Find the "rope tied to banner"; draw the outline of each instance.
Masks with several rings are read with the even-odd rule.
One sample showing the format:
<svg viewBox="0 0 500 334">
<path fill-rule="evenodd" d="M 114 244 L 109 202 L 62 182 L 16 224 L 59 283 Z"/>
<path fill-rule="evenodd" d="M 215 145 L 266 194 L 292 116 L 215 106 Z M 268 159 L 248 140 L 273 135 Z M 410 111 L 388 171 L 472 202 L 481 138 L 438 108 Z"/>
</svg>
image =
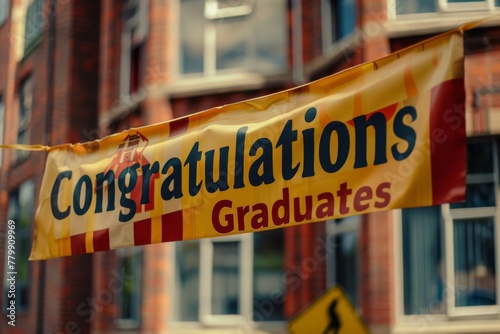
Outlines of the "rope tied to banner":
<svg viewBox="0 0 500 334">
<path fill-rule="evenodd" d="M 48 152 L 51 148 L 50 146 L 38 144 L 31 145 L 21 144 L 0 144 L 0 149 L 10 149 L 28 151 L 46 151 Z"/>
</svg>

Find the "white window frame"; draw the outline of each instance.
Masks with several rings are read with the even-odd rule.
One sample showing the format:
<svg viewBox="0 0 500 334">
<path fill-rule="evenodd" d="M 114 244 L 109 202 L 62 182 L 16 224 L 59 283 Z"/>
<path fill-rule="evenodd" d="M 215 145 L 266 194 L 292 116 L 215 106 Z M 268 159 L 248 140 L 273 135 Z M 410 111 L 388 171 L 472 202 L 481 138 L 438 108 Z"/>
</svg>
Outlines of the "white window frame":
<svg viewBox="0 0 500 334">
<path fill-rule="evenodd" d="M 336 266 L 332 264 L 332 259 L 335 260 L 338 247 L 334 245 L 332 240 L 335 236 L 347 233 L 357 232 L 359 238 L 360 234 L 359 233 L 361 229 L 362 217 L 360 216 L 352 216 L 344 218 L 345 221 L 340 224 L 336 224 L 334 220 L 326 220 L 326 239 L 327 249 L 333 251 L 327 255 L 327 265 L 326 271 L 327 277 L 327 284 L 336 283 L 337 272 L 336 271 Z"/>
<path fill-rule="evenodd" d="M 478 315 L 499 314 L 500 306 L 500 255 L 498 251 L 499 248 L 500 234 L 499 222 L 497 218 L 500 214 L 499 185 L 498 175 L 499 171 L 498 164 L 498 149 L 495 140 L 492 144 L 493 174 L 467 174 L 467 184 L 479 184 L 493 182 L 495 191 L 495 207 L 461 208 L 451 209 L 448 204 L 442 206 L 442 211 L 444 224 L 446 267 L 446 278 L 449 283 L 450 292 L 446 300 L 448 315 L 451 317 Z M 455 289 L 454 254 L 454 250 L 453 229 L 454 219 L 467 219 L 469 218 L 493 218 L 495 235 L 495 249 L 496 259 L 495 263 L 496 269 L 495 277 L 496 299 L 496 305 L 472 306 L 465 306 L 459 307 L 455 306 L 455 298 L 456 294 Z"/>
<path fill-rule="evenodd" d="M 483 10 L 494 10 L 495 6 L 495 0 L 484 0 L 480 2 L 479 1 L 459 2 L 451 2 L 447 0 L 438 0 L 438 9 L 442 12 L 463 12 Z"/>
<path fill-rule="evenodd" d="M 342 38 L 339 39 L 332 43 L 333 37 L 333 29 L 334 19 L 331 15 L 332 11 L 332 7 L 331 0 L 321 0 L 321 10 L 322 48 L 323 54 L 328 55 L 336 51 L 341 51 L 337 44 L 342 43 L 344 48 L 347 45 L 351 44 L 357 34 L 359 34 L 359 30 L 356 26 L 352 32 Z"/>
<path fill-rule="evenodd" d="M 225 0 L 227 1 L 236 3 L 241 2 L 241 3 L 234 6 L 221 7 L 218 3 L 222 0 L 206 0 L 205 2 L 204 15 L 206 19 L 212 20 L 216 19 L 234 17 L 241 16 L 245 16 L 251 14 L 253 10 L 255 0 Z"/>
<path fill-rule="evenodd" d="M 120 73 L 120 79 L 119 86 L 120 98 L 124 98 L 130 96 L 130 81 L 131 77 L 130 73 L 131 63 L 131 50 L 133 46 L 143 43 L 146 39 L 149 31 L 149 0 L 127 0 L 123 2 L 122 21 L 121 46 Z M 138 10 L 134 16 L 127 20 L 124 19 L 124 14 L 129 7 L 137 6 Z"/>
<path fill-rule="evenodd" d="M 454 26 L 458 24 L 464 23 L 464 20 L 470 21 L 491 15 L 491 12 L 496 12 L 498 7 L 495 7 L 495 0 L 485 0 L 481 2 L 474 2 L 452 3 L 447 0 L 434 0 L 436 3 L 436 12 L 403 14 L 397 14 L 397 0 L 387 0 L 387 18 L 394 23 L 398 22 L 402 23 L 415 22 L 422 22 L 416 27 L 413 23 L 410 27 L 413 31 L 421 29 L 424 26 L 434 26 L 437 28 Z M 388 26 L 388 31 L 390 34 L 395 27 Z"/>
<path fill-rule="evenodd" d="M 198 251 L 199 257 L 198 298 L 199 302 L 198 309 L 198 318 L 195 320 L 180 320 L 178 310 L 172 307 L 170 315 L 173 320 L 170 323 L 171 327 L 174 332 L 181 332 L 190 330 L 194 331 L 199 330 L 201 333 L 205 329 L 210 332 L 216 328 L 224 328 L 232 330 L 236 328 L 249 332 L 254 331 L 263 330 L 282 332 L 285 327 L 285 320 L 257 322 L 253 320 L 254 312 L 254 291 L 253 287 L 254 267 L 254 233 L 245 233 L 243 234 L 231 235 L 197 240 L 199 247 Z M 212 314 L 211 308 L 213 268 L 213 244 L 217 242 L 235 242 L 239 242 L 239 277 L 240 281 L 239 298 L 239 314 Z M 172 300 L 174 304 L 179 302 L 182 297 L 179 293 L 179 278 L 176 272 L 175 277 L 171 282 L 170 289 L 174 292 L 172 295 Z M 176 249 L 171 254 L 172 262 L 177 265 Z M 284 283 L 283 289 L 287 289 Z"/>
<path fill-rule="evenodd" d="M 252 308 L 253 294 L 253 234 L 247 233 L 245 234 L 200 240 L 200 292 L 199 315 L 199 321 L 206 326 L 238 326 L 241 322 L 252 318 L 253 306 Z M 213 263 L 214 243 L 221 243 L 224 242 L 239 242 L 239 282 L 240 286 L 239 293 L 239 314 L 229 315 L 212 314 L 211 306 L 212 304 L 212 295 Z"/>
<path fill-rule="evenodd" d="M 247 16 L 252 13 L 254 5 L 254 0 L 242 0 L 242 4 L 231 8 L 219 8 L 219 0 L 205 0 L 204 11 L 204 15 L 207 20 L 205 24 L 204 35 L 203 58 L 204 59 L 203 66 L 203 72 L 195 74 L 190 74 L 178 73 L 183 77 L 188 77 L 193 75 L 214 76 L 219 75 L 217 68 L 217 50 L 216 46 L 217 38 L 215 20 L 220 19 L 241 16 Z"/>
<path fill-rule="evenodd" d="M 122 248 L 116 250 L 117 253 L 118 271 L 120 275 L 122 272 L 122 268 L 123 258 L 129 256 L 133 256 L 133 267 L 139 266 L 140 270 L 134 272 L 133 282 L 138 285 L 139 289 L 138 296 L 132 296 L 134 299 L 134 307 L 136 308 L 137 318 L 132 319 L 128 318 L 122 318 L 120 312 L 116 321 L 116 326 L 121 329 L 133 329 L 139 327 L 141 320 L 141 311 L 142 305 L 141 301 L 143 296 L 142 284 L 143 262 L 143 250 L 141 246 L 134 246 L 136 247 Z M 125 290 L 123 286 L 116 299 L 117 307 L 120 308 L 122 301 L 122 296 Z M 136 256 L 140 254 L 140 259 Z"/>
<path fill-rule="evenodd" d="M 499 181 L 498 148 L 497 142 L 493 140 L 493 174 L 467 174 L 467 184 L 482 183 L 495 181 L 496 207 L 462 208 L 450 209 L 449 204 L 441 205 L 443 240 L 443 254 L 445 261 L 444 275 L 445 285 L 445 296 L 443 301 L 446 307 L 445 313 L 435 314 L 425 314 L 405 315 L 404 310 L 404 296 L 403 251 L 397 251 L 393 253 L 395 266 L 394 277 L 396 292 L 394 296 L 394 308 L 396 323 L 394 333 L 434 333 L 438 327 L 440 333 L 454 333 L 458 330 L 463 330 L 464 326 L 470 326 L 474 324 L 474 328 L 470 327 L 470 333 L 479 330 L 489 331 L 498 328 L 500 312 L 500 255 L 499 251 L 500 243 L 500 221 L 496 218 L 500 216 L 500 196 Z M 471 306 L 455 307 L 454 247 L 453 230 L 453 219 L 483 218 L 486 217 L 494 217 L 495 238 L 496 292 L 497 305 Z M 402 210 L 393 210 L 394 234 L 394 250 L 402 250 L 403 245 L 402 230 Z M 484 318 L 492 320 L 482 320 L 480 325 L 471 321 Z"/>
<path fill-rule="evenodd" d="M 169 37 L 176 49 L 175 60 L 172 64 L 171 69 L 175 75 L 174 84 L 167 88 L 170 94 L 175 95 L 179 94 L 183 96 L 187 94 L 196 93 L 206 94 L 215 91 L 226 90 L 229 86 L 233 90 L 244 90 L 260 88 L 267 82 L 280 81 L 285 80 L 287 68 L 286 49 L 289 43 L 285 31 L 284 40 L 284 67 L 273 68 L 268 71 L 255 72 L 252 68 L 255 58 L 257 37 L 251 35 L 251 39 L 247 38 L 243 41 L 254 51 L 245 55 L 245 65 L 227 68 L 217 69 L 217 20 L 235 17 L 251 16 L 255 11 L 257 0 L 202 0 L 204 11 L 200 19 L 204 19 L 203 40 L 203 69 L 198 72 L 188 73 L 183 73 L 183 58 L 181 50 L 181 37 L 178 32 L 182 23 L 179 15 L 172 17 L 170 28 L 173 33 Z M 175 13 L 180 13 L 182 5 L 182 0 L 175 0 Z M 218 2 L 232 2 L 238 3 L 234 7 L 220 6 Z M 282 13 L 286 24 L 286 0 L 282 0 Z M 249 23 L 254 24 L 252 16 Z"/>
<path fill-rule="evenodd" d="M 332 52 L 333 46 L 332 40 L 333 40 L 332 32 L 332 28 L 333 24 L 331 15 L 329 14 L 332 12 L 331 5 L 331 0 L 321 0 L 321 11 L 322 33 L 322 45 L 323 53 L 326 54 Z"/>
</svg>

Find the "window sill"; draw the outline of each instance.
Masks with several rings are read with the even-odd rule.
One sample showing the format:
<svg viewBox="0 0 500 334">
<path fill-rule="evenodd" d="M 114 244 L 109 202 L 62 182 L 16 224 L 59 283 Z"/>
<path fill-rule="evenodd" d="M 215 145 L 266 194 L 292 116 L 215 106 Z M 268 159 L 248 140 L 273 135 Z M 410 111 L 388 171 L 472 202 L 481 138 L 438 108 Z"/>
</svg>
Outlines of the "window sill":
<svg viewBox="0 0 500 334">
<path fill-rule="evenodd" d="M 412 316 L 408 316 L 409 318 L 408 322 L 398 324 L 393 327 L 392 332 L 394 334 L 431 333 L 498 333 L 498 328 L 500 328 L 500 320 L 497 315 L 495 319 L 483 320 L 438 321 L 435 322 L 427 319 L 435 315 L 416 315 Z"/>
<path fill-rule="evenodd" d="M 176 97 L 193 96 L 205 95 L 217 93 L 231 92 L 258 89 L 286 82 L 290 77 L 286 74 L 267 75 L 254 73 L 228 73 L 226 74 L 201 77 L 191 77 L 181 78 L 164 88 L 166 93 L 170 96 Z"/>
<path fill-rule="evenodd" d="M 169 333 L 180 334 L 198 334 L 196 333 L 204 334 L 211 333 L 216 334 L 223 332 L 228 333 L 235 332 L 239 332 L 259 334 L 271 334 L 286 333 L 286 322 L 278 321 L 274 321 L 267 323 L 249 323 L 242 320 L 241 324 L 237 327 L 223 326 L 213 326 L 207 327 L 200 323 L 196 322 L 171 322 L 169 329 Z"/>
<path fill-rule="evenodd" d="M 116 321 L 116 325 L 117 329 L 124 330 L 134 330 L 139 328 L 140 324 L 141 323 L 137 320 L 123 319 L 117 319 Z"/>
<path fill-rule="evenodd" d="M 415 14 L 401 15 L 392 21 L 387 22 L 385 25 L 385 30 L 388 37 L 393 38 L 404 37 L 412 35 L 423 35 L 443 32 L 457 27 L 465 23 L 487 18 L 498 12 L 484 11 L 473 11 L 469 12 L 455 12 L 435 13 Z M 498 17 L 481 24 L 481 26 L 491 26 L 498 25 L 500 21 Z"/>
</svg>

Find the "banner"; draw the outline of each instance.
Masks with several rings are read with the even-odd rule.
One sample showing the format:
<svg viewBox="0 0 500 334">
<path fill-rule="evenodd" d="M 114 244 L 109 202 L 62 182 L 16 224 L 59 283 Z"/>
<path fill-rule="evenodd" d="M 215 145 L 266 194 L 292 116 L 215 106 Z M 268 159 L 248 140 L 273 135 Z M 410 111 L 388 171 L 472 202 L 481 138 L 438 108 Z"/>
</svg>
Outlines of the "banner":
<svg viewBox="0 0 500 334">
<path fill-rule="evenodd" d="M 466 161 L 462 31 L 455 30 L 375 61 L 358 66 L 303 86 L 259 98 L 215 108 L 168 122 L 132 129 L 97 141 L 50 147 L 40 194 L 31 261 L 154 243 L 221 236 L 279 228 L 390 209 L 423 206 L 463 200 L 465 191 Z"/>
</svg>

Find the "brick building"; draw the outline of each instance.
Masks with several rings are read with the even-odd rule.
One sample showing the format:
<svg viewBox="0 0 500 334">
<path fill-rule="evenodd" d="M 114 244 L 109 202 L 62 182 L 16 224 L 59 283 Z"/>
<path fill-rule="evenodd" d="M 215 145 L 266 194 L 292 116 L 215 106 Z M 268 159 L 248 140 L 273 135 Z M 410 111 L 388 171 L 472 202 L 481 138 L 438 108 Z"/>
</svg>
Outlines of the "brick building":
<svg viewBox="0 0 500 334">
<path fill-rule="evenodd" d="M 0 90 L 0 101 L 2 137 L 3 143 L 48 144 L 84 141 L 81 129 L 96 128 L 97 103 L 99 32 L 99 22 L 93 19 L 100 13 L 99 1 L 70 1 L 15 0 L 0 2 L 1 69 Z M 72 319 L 77 303 L 91 293 L 92 256 L 86 256 L 34 263 L 28 262 L 31 241 L 33 217 L 37 202 L 37 194 L 40 188 L 45 161 L 45 153 L 5 150 L 3 154 L 1 165 L 1 219 L 6 222 L 8 218 L 16 221 L 16 254 L 17 266 L 16 295 L 17 315 L 15 327 L 7 326 L 7 321 L 2 320 L 0 332 L 31 333 L 42 327 L 53 332 Z M 5 241 L 6 224 L 1 224 L 2 250 L 6 248 Z M 6 285 L 2 286 L 2 309 L 7 304 Z M 2 269 L 6 265 L 2 255 Z"/>
<path fill-rule="evenodd" d="M 1 162 L 0 219 L 18 221 L 18 260 L 25 273 L 18 278 L 19 304 L 16 332 L 2 322 L 3 332 L 97 333 L 128 332 L 150 333 L 233 332 L 286 332 L 286 322 L 333 283 L 341 284 L 374 333 L 445 333 L 498 332 L 500 328 L 499 311 L 498 239 L 499 176 L 498 157 L 500 70 L 500 30 L 498 22 L 466 33 L 466 121 L 469 139 L 468 184 L 467 203 L 436 207 L 390 211 L 254 234 L 153 245 L 34 263 L 26 262 L 34 210 L 44 164 L 44 154 L 4 151 Z M 404 0 L 104 0 L 100 1 L 58 0 L 0 0 L 0 137 L 6 143 L 36 143 L 51 144 L 91 140 L 132 127 L 164 121 L 217 106 L 267 94 L 314 80 L 366 61 L 373 60 L 468 21 L 489 16 L 500 9 L 500 1 Z M 5 247 L 5 225 L 0 225 L 1 247 Z"/>
</svg>

